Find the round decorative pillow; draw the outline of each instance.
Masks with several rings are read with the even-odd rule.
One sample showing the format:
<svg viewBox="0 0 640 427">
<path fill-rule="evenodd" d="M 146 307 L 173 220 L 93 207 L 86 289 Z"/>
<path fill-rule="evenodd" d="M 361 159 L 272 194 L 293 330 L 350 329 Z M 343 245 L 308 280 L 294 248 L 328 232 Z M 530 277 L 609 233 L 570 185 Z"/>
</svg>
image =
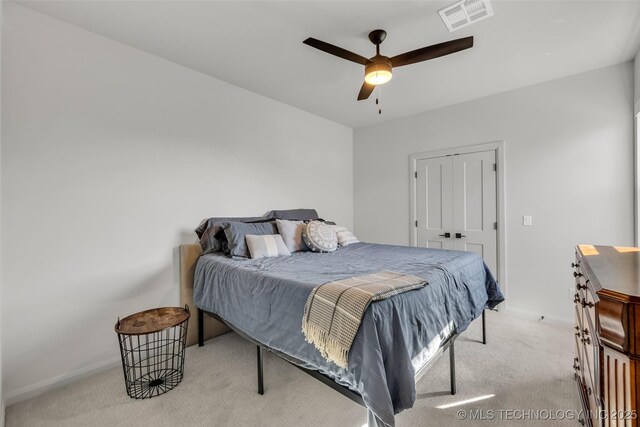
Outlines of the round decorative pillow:
<svg viewBox="0 0 640 427">
<path fill-rule="evenodd" d="M 310 221 L 306 226 L 302 234 L 303 239 L 306 245 L 314 252 L 332 252 L 336 250 L 338 246 L 338 240 L 334 227 L 323 222 L 319 221 Z"/>
</svg>

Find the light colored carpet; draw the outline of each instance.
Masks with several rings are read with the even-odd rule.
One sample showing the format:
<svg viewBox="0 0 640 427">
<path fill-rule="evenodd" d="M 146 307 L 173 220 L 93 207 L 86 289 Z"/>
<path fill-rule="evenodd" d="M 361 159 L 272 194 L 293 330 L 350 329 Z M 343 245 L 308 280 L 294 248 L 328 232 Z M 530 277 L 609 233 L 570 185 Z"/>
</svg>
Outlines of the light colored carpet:
<svg viewBox="0 0 640 427">
<path fill-rule="evenodd" d="M 203 348 L 192 347 L 187 350 L 185 376 L 181 384 L 164 395 L 144 400 L 133 400 L 126 396 L 121 369 L 113 369 L 9 407 L 6 412 L 6 426 L 234 426 L 335 426 L 360 427 L 366 423 L 366 410 L 323 384 L 269 353 L 265 354 L 265 396 L 257 395 L 256 387 L 255 347 L 233 333 L 207 341 Z M 403 412 L 396 417 L 398 427 L 429 426 L 514 425 L 514 420 L 499 420 L 499 410 L 577 410 L 577 393 L 572 377 L 572 332 L 570 327 L 530 320 L 499 313 L 487 312 L 489 345 L 481 345 L 481 323 L 479 319 L 456 341 L 458 395 L 449 395 L 449 372 L 447 355 L 441 358 L 418 383 L 418 398 L 413 408 Z M 476 421 L 458 419 L 458 410 L 484 410 L 485 417 L 493 409 L 496 420 Z M 487 399 L 447 409 L 437 409 L 439 405 L 490 395 L 496 395 Z M 576 425 L 576 421 L 527 421 L 525 425 Z"/>
</svg>

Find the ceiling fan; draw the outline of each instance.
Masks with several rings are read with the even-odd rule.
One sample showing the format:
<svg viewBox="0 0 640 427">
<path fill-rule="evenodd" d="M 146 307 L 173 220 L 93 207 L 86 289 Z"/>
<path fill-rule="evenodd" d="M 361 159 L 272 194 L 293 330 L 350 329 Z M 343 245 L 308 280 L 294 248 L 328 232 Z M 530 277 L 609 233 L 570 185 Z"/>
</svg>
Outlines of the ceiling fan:
<svg viewBox="0 0 640 427">
<path fill-rule="evenodd" d="M 385 39 L 387 34 L 385 30 L 378 29 L 369 33 L 368 38 L 376 47 L 376 55 L 369 59 L 347 50 L 311 37 L 306 39 L 303 43 L 333 55 L 365 66 L 365 80 L 358 95 L 358 100 L 366 100 L 377 86 L 386 83 L 392 78 L 392 68 L 413 64 L 450 54 L 473 47 L 473 36 L 467 37 L 425 47 L 391 57 L 380 55 L 380 45 Z"/>
</svg>

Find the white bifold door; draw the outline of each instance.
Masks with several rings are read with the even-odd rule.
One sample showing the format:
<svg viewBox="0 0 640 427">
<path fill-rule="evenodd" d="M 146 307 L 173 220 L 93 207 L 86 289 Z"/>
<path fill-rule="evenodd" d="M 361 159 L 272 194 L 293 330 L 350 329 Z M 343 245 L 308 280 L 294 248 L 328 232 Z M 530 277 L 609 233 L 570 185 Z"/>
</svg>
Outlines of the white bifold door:
<svg viewBox="0 0 640 427">
<path fill-rule="evenodd" d="M 417 245 L 423 247 L 469 251 L 475 252 L 482 256 L 490 271 L 497 272 L 497 220 L 496 165 L 495 150 L 417 160 L 416 191 L 417 223 Z"/>
</svg>

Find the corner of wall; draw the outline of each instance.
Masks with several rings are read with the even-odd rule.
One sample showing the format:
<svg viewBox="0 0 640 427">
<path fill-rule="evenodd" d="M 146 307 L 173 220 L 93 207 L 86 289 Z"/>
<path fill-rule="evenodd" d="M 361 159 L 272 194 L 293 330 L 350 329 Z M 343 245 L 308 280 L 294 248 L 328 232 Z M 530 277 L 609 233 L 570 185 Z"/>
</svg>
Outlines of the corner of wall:
<svg viewBox="0 0 640 427">
<path fill-rule="evenodd" d="M 638 137 L 640 130 L 638 128 L 639 122 L 637 117 L 640 113 L 640 50 L 633 61 L 634 79 L 633 78 L 634 110 L 634 133 L 633 137 L 634 155 L 634 229 L 634 243 L 636 246 L 640 245 L 640 223 L 639 219 L 640 213 L 640 198 L 639 194 L 640 188 L 640 172 L 639 174 L 640 165 L 639 158 L 640 152 L 638 144 Z"/>
<path fill-rule="evenodd" d="M 640 114 L 640 50 L 636 55 L 635 59 L 633 60 L 634 76 L 634 82 L 633 80 L 634 88 L 633 92 L 634 94 L 634 115 Z"/>
<path fill-rule="evenodd" d="M 351 186 L 351 230 L 355 233 L 356 224 L 355 221 L 355 181 L 356 177 L 355 166 L 355 156 L 356 158 L 355 149 L 355 129 L 351 128 L 351 132 Z"/>
</svg>

